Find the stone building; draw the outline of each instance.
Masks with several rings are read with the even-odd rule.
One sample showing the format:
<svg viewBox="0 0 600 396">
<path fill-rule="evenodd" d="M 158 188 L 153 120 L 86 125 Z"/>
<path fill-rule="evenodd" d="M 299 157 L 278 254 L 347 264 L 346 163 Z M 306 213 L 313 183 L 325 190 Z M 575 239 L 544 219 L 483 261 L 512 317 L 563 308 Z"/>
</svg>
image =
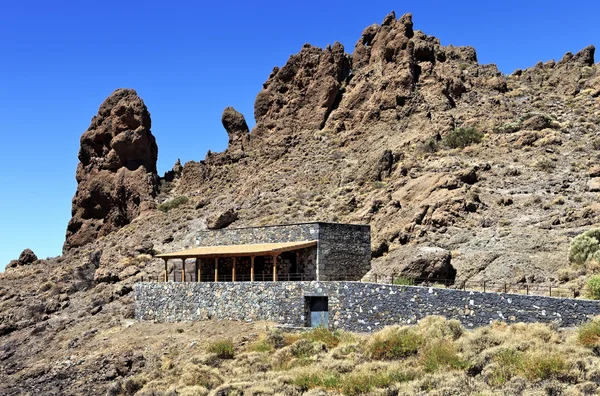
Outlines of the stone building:
<svg viewBox="0 0 600 396">
<path fill-rule="evenodd" d="M 360 280 L 370 269 L 371 252 L 370 239 L 370 226 L 361 225 L 315 222 L 308 223 L 214 230 L 199 232 L 195 240 L 196 247 L 183 251 L 156 255 L 165 261 L 164 280 L 202 282 L 279 281 L 319 281 Z"/>
</svg>

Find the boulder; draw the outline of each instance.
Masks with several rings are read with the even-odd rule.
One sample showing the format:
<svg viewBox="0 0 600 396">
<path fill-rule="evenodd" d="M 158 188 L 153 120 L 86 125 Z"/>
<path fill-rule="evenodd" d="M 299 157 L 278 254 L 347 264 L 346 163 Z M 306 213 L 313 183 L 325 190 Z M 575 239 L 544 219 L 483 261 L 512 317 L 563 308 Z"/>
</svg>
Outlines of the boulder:
<svg viewBox="0 0 600 396">
<path fill-rule="evenodd" d="M 375 259 L 372 263 L 373 273 L 379 276 L 390 276 L 411 278 L 417 280 L 416 283 L 421 283 L 424 279 L 435 281 L 445 281 L 452 284 L 456 275 L 456 270 L 451 263 L 451 253 L 447 250 L 438 247 L 416 246 L 403 246 L 399 248 L 391 251 L 385 256 Z"/>
<path fill-rule="evenodd" d="M 207 225 L 208 229 L 219 229 L 227 227 L 238 219 L 238 213 L 233 209 L 229 209 L 217 215 L 208 220 Z"/>
<path fill-rule="evenodd" d="M 11 260 L 6 266 L 6 268 L 13 268 L 18 266 L 29 265 L 37 261 L 39 259 L 31 249 L 28 248 L 23 250 L 20 254 L 18 259 L 16 260 Z"/>
<path fill-rule="evenodd" d="M 596 177 L 589 180 L 587 184 L 588 190 L 591 192 L 599 192 L 600 190 L 600 177 Z"/>
</svg>

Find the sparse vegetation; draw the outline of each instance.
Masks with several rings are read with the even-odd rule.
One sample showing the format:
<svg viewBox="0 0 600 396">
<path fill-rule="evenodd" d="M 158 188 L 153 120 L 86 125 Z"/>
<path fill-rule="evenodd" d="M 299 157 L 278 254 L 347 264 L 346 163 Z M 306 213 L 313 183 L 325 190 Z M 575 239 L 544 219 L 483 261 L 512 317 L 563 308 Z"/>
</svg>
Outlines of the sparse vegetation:
<svg viewBox="0 0 600 396">
<path fill-rule="evenodd" d="M 393 388 L 403 395 L 428 393 L 435 390 L 441 394 L 512 394 L 515 384 L 520 384 L 520 394 L 545 394 L 549 383 L 565 392 L 584 382 L 590 382 L 588 394 L 595 394 L 599 388 L 593 377 L 600 371 L 600 361 L 594 355 L 600 341 L 600 318 L 577 329 L 557 331 L 549 325 L 534 323 L 505 324 L 497 322 L 485 327 L 467 331 L 457 322 L 432 315 L 411 326 L 392 326 L 372 334 L 352 334 L 319 328 L 304 332 L 288 332 L 272 330 L 256 335 L 255 341 L 243 349 L 238 341 L 227 340 L 229 348 L 243 350 L 232 359 L 219 359 L 211 352 L 172 353 L 158 361 L 148 363 L 147 374 L 137 374 L 129 379 L 139 392 L 165 392 L 175 386 L 183 394 L 247 394 L 298 394 L 315 389 L 320 394 L 362 395 L 377 394 Z M 116 380 L 114 389 L 125 389 L 124 380 Z M 207 350 L 214 351 L 211 347 L 224 340 L 210 341 Z"/>
<path fill-rule="evenodd" d="M 235 355 L 235 348 L 232 340 L 228 339 L 223 339 L 214 341 L 209 344 L 206 350 L 211 353 L 215 353 L 219 358 L 224 359 L 233 359 Z"/>
<path fill-rule="evenodd" d="M 374 334 L 368 343 L 366 347 L 368 355 L 373 359 L 380 360 L 389 360 L 403 358 L 417 354 L 424 341 L 423 337 L 413 329 L 394 326 L 385 329 Z"/>
<path fill-rule="evenodd" d="M 157 208 L 158 210 L 163 212 L 167 212 L 180 206 L 187 203 L 190 199 L 186 196 L 179 196 L 160 204 Z"/>
<path fill-rule="evenodd" d="M 408 277 L 398 276 L 397 277 L 395 276 L 392 283 L 395 285 L 403 285 L 410 286 L 415 284 L 415 283 L 414 279 Z"/>
<path fill-rule="evenodd" d="M 595 258 L 596 253 L 600 250 L 600 228 L 589 230 L 577 236 L 571 241 L 569 253 L 569 262 L 579 265 L 583 265 L 591 259 Z"/>
<path fill-rule="evenodd" d="M 538 169 L 546 172 L 550 172 L 556 168 L 556 163 L 551 159 L 546 157 L 542 157 L 534 162 L 533 166 Z"/>
<path fill-rule="evenodd" d="M 600 299 L 600 275 L 594 275 L 587 280 L 586 285 L 589 296 L 593 299 Z"/>
<path fill-rule="evenodd" d="M 467 128 L 457 128 L 452 131 L 443 137 L 442 142 L 444 145 L 450 148 L 463 148 L 472 144 L 476 143 L 480 143 L 484 136 L 482 132 L 478 131 L 476 127 L 469 127 Z"/>
</svg>

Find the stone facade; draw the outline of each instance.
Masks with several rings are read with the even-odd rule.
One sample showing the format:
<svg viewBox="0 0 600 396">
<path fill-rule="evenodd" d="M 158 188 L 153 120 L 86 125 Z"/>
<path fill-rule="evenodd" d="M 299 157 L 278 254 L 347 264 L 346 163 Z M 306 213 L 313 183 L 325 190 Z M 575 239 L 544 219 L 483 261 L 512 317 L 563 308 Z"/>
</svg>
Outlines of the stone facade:
<svg viewBox="0 0 600 396">
<path fill-rule="evenodd" d="M 352 331 L 373 331 L 388 325 L 399 324 L 411 324 L 428 315 L 439 315 L 459 320 L 467 329 L 486 325 L 495 320 L 510 322 L 552 322 L 564 327 L 579 325 L 600 312 L 600 302 L 589 300 L 491 293 L 410 286 L 401 286 L 354 282 L 314 282 L 283 282 L 189 283 L 138 283 L 135 287 L 135 314 L 137 319 L 165 322 L 192 321 L 212 318 L 250 321 L 265 320 L 296 327 L 306 326 L 306 298 L 314 296 L 328 297 L 329 327 Z"/>
<path fill-rule="evenodd" d="M 319 241 L 316 247 L 299 250 L 296 259 L 296 267 L 292 268 L 293 260 L 284 254 L 280 256 L 277 265 L 278 274 L 281 274 L 281 280 L 286 280 L 286 274 L 292 273 L 303 274 L 303 279 L 310 280 L 359 280 L 370 270 L 371 250 L 370 229 L 369 225 L 358 225 L 316 222 L 309 223 L 213 230 L 199 232 L 197 236 L 197 246 L 211 246 L 308 241 Z M 265 275 L 270 276 L 272 265 L 271 257 L 264 257 L 259 259 L 259 266 L 266 268 Z M 209 275 L 214 267 L 213 260 L 202 260 L 200 264 L 203 274 Z M 230 260 L 224 260 L 223 273 L 229 273 L 231 267 Z M 242 259 L 240 269 L 242 274 L 247 263 Z M 260 280 L 261 271 L 258 271 L 256 280 Z"/>
</svg>

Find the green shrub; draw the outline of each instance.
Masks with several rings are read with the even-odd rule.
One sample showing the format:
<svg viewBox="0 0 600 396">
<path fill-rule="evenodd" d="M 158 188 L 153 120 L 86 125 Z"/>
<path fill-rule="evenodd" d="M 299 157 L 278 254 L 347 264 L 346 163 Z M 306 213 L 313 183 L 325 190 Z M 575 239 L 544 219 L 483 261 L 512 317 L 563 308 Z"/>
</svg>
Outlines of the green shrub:
<svg viewBox="0 0 600 396">
<path fill-rule="evenodd" d="M 523 353 L 512 349 L 504 349 L 492 358 L 492 362 L 496 363 L 490 373 L 488 380 L 491 386 L 500 387 L 503 385 L 520 372 L 523 368 Z"/>
<path fill-rule="evenodd" d="M 222 359 L 233 359 L 235 352 L 233 342 L 229 339 L 222 339 L 209 343 L 207 350 L 208 352 L 217 354 L 218 357 Z"/>
<path fill-rule="evenodd" d="M 415 283 L 414 279 L 400 276 L 401 277 L 394 277 L 392 283 L 395 285 L 406 285 L 411 286 L 409 285 L 414 285 Z"/>
<path fill-rule="evenodd" d="M 342 341 L 352 341 L 353 337 L 351 333 L 349 333 L 338 330 L 331 331 L 323 326 L 320 326 L 302 334 L 301 337 L 310 341 L 315 342 L 319 342 L 325 344 L 329 348 L 333 348 L 337 346 Z"/>
<path fill-rule="evenodd" d="M 450 148 L 463 148 L 474 143 L 480 143 L 484 135 L 484 134 L 480 132 L 474 127 L 468 128 L 457 128 L 449 133 L 443 137 L 442 142 L 444 145 Z"/>
<path fill-rule="evenodd" d="M 434 138 L 430 138 L 422 144 L 421 148 L 423 152 L 432 153 L 437 152 L 439 149 L 439 145 L 438 141 Z"/>
<path fill-rule="evenodd" d="M 579 327 L 577 330 L 577 339 L 580 344 L 586 346 L 593 346 L 597 345 L 600 340 L 600 320 L 596 319 Z"/>
<path fill-rule="evenodd" d="M 340 391 L 345 395 L 364 395 L 376 388 L 385 389 L 396 383 L 408 381 L 415 379 L 417 375 L 413 372 L 408 372 L 395 369 L 390 369 L 382 371 L 362 370 L 344 374 L 335 373 L 324 371 L 313 370 L 297 373 L 293 380 L 293 384 L 300 388 L 304 392 L 310 389 L 317 388 L 322 388 L 330 390 Z"/>
<path fill-rule="evenodd" d="M 594 275 L 587 280 L 586 285 L 589 296 L 590 297 L 597 300 L 600 299 L 600 275 Z"/>
<path fill-rule="evenodd" d="M 270 352 L 274 350 L 274 346 L 268 342 L 265 338 L 261 338 L 249 346 L 248 350 L 254 352 Z"/>
<path fill-rule="evenodd" d="M 396 326 L 388 327 L 376 333 L 371 337 L 366 346 L 366 350 L 369 356 L 373 359 L 382 360 L 386 360 L 402 358 L 417 354 L 424 341 L 422 336 L 413 329 L 409 328 L 403 328 Z"/>
<path fill-rule="evenodd" d="M 339 374 L 335 373 L 330 373 L 322 371 L 306 371 L 300 373 L 294 377 L 293 384 L 298 387 L 303 391 L 318 387 L 331 388 L 340 388 L 340 383 Z"/>
<path fill-rule="evenodd" d="M 462 359 L 460 357 L 456 351 L 454 344 L 446 340 L 437 340 L 432 342 L 422 349 L 420 358 L 425 371 L 428 372 L 435 372 L 443 368 L 461 369 L 467 367 L 467 363 Z"/>
<path fill-rule="evenodd" d="M 523 363 L 523 373 L 525 377 L 530 380 L 545 380 L 558 377 L 561 374 L 568 368 L 564 357 L 556 353 L 538 352 L 536 353 L 530 353 L 525 356 Z"/>
<path fill-rule="evenodd" d="M 167 212 L 172 209 L 176 208 L 188 202 L 189 201 L 188 197 L 184 196 L 179 196 L 172 199 L 161 204 L 157 207 L 158 210 L 163 212 Z"/>
<path fill-rule="evenodd" d="M 569 261 L 576 264 L 581 265 L 585 264 L 591 257 L 595 253 L 600 250 L 600 228 L 589 230 L 579 235 L 573 239 L 570 245 L 569 256 Z"/>
</svg>

